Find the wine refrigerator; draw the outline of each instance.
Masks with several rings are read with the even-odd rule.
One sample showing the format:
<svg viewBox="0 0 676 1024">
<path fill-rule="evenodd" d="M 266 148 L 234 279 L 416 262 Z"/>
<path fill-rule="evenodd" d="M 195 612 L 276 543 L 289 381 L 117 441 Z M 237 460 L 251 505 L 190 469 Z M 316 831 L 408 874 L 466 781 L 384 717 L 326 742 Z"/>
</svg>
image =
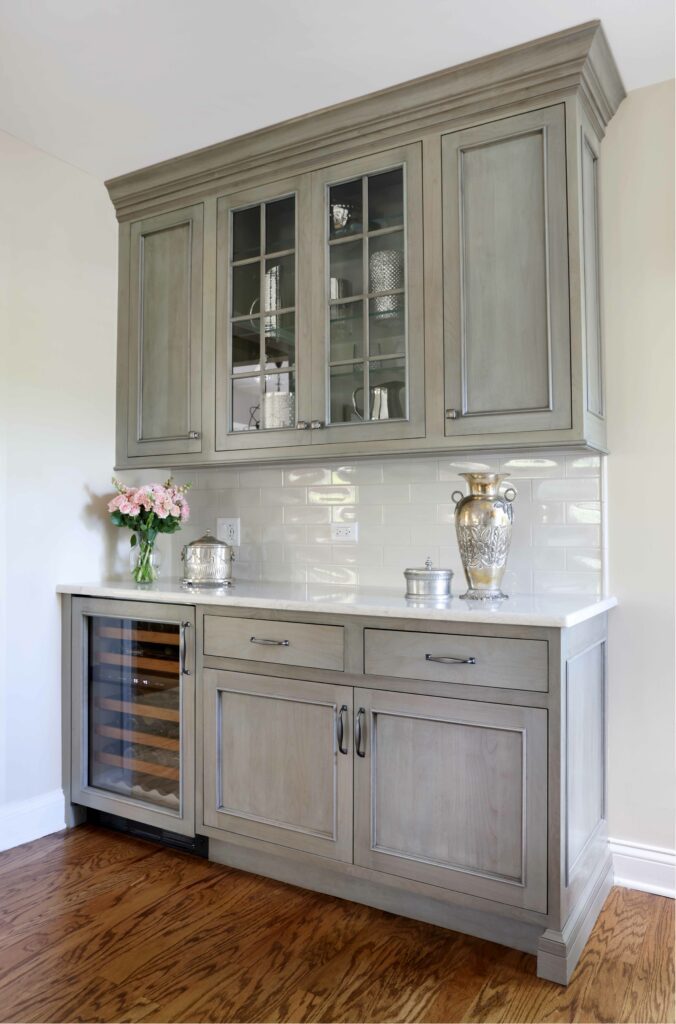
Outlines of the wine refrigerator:
<svg viewBox="0 0 676 1024">
<path fill-rule="evenodd" d="M 72 699 L 72 775 L 71 796 L 74 803 L 182 834 L 194 835 L 194 609 L 184 606 L 101 599 L 76 598 L 73 602 L 72 637 L 73 682 Z"/>
</svg>

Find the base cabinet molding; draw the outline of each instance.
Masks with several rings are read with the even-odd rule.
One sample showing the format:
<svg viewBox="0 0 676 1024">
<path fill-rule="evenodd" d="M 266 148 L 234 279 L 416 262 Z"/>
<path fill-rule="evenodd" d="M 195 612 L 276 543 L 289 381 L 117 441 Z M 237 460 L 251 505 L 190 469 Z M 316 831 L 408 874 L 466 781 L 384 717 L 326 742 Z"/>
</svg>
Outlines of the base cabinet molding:
<svg viewBox="0 0 676 1024">
<path fill-rule="evenodd" d="M 450 670 L 447 677 L 430 679 L 414 656 L 422 637 L 420 621 L 403 618 L 314 612 L 176 605 L 79 597 L 65 599 L 64 709 L 68 822 L 80 823 L 83 808 L 92 808 L 185 835 L 207 837 L 212 860 L 504 943 L 537 955 L 539 975 L 566 985 L 608 892 L 612 875 L 605 817 L 606 615 L 601 614 L 568 628 L 435 621 L 431 638 L 445 639 L 447 652 L 470 643 L 477 677 Z M 378 631 L 411 642 L 405 677 L 373 672 Z M 258 635 L 292 652 L 277 661 L 242 646 L 242 629 L 255 621 Z M 319 657 L 323 645 L 344 636 L 350 657 L 325 662 Z M 501 669 L 494 656 L 498 648 L 514 661 Z M 525 688 L 514 686 L 521 665 Z"/>
<path fill-rule="evenodd" d="M 106 183 L 120 222 L 120 251 L 117 466 L 200 466 L 455 450 L 550 447 L 605 449 L 598 195 L 600 142 L 625 93 L 600 23 L 594 21 L 540 40 L 122 176 Z"/>
</svg>

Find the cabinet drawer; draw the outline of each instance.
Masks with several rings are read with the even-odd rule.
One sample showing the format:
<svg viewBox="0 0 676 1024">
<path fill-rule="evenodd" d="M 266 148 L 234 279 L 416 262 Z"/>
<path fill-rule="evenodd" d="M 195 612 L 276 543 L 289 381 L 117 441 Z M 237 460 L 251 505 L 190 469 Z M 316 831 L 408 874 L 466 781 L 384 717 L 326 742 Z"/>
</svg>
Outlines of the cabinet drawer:
<svg viewBox="0 0 676 1024">
<path fill-rule="evenodd" d="M 343 627 L 304 623 L 285 622 L 254 618 L 232 618 L 205 614 L 204 625 L 204 655 L 254 661 L 274 664 L 343 671 Z"/>
<path fill-rule="evenodd" d="M 421 633 L 380 629 L 365 629 L 365 674 L 546 692 L 548 688 L 548 654 L 546 641 L 485 637 L 455 634 Z"/>
</svg>

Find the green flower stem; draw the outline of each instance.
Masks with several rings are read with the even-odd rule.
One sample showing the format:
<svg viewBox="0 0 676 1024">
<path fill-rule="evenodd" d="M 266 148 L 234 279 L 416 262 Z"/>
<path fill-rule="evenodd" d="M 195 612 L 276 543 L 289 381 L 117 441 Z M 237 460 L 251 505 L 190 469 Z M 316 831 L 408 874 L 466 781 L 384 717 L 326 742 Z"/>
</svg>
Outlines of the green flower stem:
<svg viewBox="0 0 676 1024">
<path fill-rule="evenodd" d="M 154 547 L 154 541 L 149 541 L 141 532 L 139 535 L 139 554 L 135 565 L 132 571 L 133 578 L 138 584 L 147 583 L 153 583 L 157 575 L 152 559 Z"/>
</svg>

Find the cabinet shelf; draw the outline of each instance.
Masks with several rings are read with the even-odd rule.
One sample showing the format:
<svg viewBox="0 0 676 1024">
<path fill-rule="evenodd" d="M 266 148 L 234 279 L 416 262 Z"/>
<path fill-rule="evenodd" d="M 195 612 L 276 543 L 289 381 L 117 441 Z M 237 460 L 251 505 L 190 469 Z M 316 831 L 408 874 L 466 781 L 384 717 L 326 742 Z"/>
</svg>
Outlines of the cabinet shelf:
<svg viewBox="0 0 676 1024">
<path fill-rule="evenodd" d="M 134 701 L 127 701 L 103 697 L 98 700 L 97 705 L 100 709 L 105 710 L 140 715 L 148 718 L 174 722 L 180 722 L 180 712 L 178 708 L 163 708 Z"/>
<path fill-rule="evenodd" d="M 144 745 L 178 752 L 180 748 L 180 739 L 155 734 L 147 733 L 136 730 L 130 730 L 108 725 L 98 725 L 95 730 L 98 735 L 127 742 L 138 743 Z"/>
<path fill-rule="evenodd" d="M 99 626 L 96 633 L 100 638 L 115 639 L 121 639 L 127 641 L 135 641 L 149 643 L 170 644 L 178 646 L 180 639 L 179 635 L 175 632 L 142 630 L 108 626 Z"/>
<path fill-rule="evenodd" d="M 116 767 L 134 771 L 154 777 L 167 779 L 178 782 L 180 778 L 180 773 L 179 769 L 134 758 L 127 758 L 102 751 L 96 754 L 96 760 L 102 763 Z"/>
<path fill-rule="evenodd" d="M 103 651 L 98 654 L 98 663 L 131 667 L 137 669 L 145 669 L 168 673 L 173 673 L 177 671 L 177 662 L 172 659 L 164 659 L 112 652 L 107 652 Z"/>
</svg>

